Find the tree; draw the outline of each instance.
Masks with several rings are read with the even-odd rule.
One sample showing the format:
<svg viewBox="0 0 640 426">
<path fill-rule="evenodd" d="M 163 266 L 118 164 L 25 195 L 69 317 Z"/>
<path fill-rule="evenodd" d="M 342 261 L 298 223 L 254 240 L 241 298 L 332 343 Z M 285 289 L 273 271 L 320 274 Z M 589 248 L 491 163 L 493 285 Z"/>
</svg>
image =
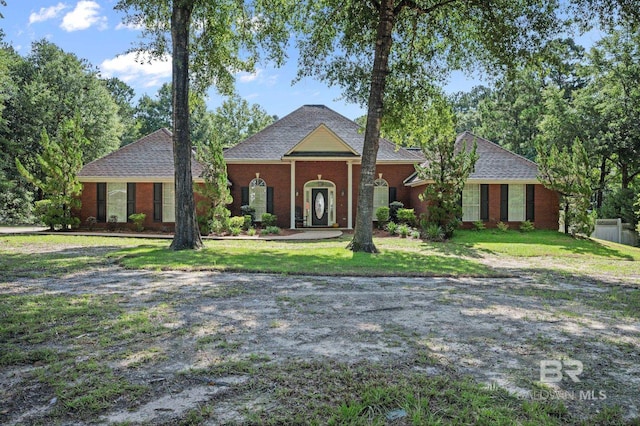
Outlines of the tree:
<svg viewBox="0 0 640 426">
<path fill-rule="evenodd" d="M 273 123 L 277 117 L 268 114 L 263 108 L 256 104 L 251 104 L 235 94 L 223 102 L 214 112 L 213 121 L 213 125 L 224 148 L 231 147 L 261 130 L 265 127 Z"/>
<path fill-rule="evenodd" d="M 43 192 L 46 201 L 44 215 L 48 219 L 44 220 L 53 230 L 55 225 L 61 225 L 63 229 L 67 229 L 71 225 L 79 225 L 79 219 L 72 217 L 72 209 L 80 207 L 79 195 L 82 187 L 76 176 L 82 167 L 82 150 L 89 142 L 85 137 L 80 124 L 81 120 L 79 113 L 74 119 L 64 121 L 56 139 L 52 141 L 44 128 L 41 134 L 41 145 L 43 149 L 42 154 L 36 155 L 36 160 L 42 170 L 43 179 L 28 171 L 22 164 L 18 158 L 15 159 L 17 169 L 26 179 L 37 187 Z"/>
<path fill-rule="evenodd" d="M 135 141 L 144 135 L 140 130 L 140 126 L 135 116 L 136 110 L 133 104 L 135 93 L 134 89 L 120 79 L 114 77 L 104 80 L 104 82 L 112 97 L 118 107 L 118 113 L 123 126 L 123 130 L 121 142 L 121 147 Z"/>
<path fill-rule="evenodd" d="M 159 89 L 155 98 L 145 94 L 141 96 L 135 109 L 135 115 L 140 134 L 142 136 L 149 134 L 162 128 L 172 128 L 172 85 L 168 83 L 164 83 Z"/>
<path fill-rule="evenodd" d="M 281 46 L 289 38 L 284 23 L 289 10 L 289 5 L 286 0 L 271 1 L 263 0 L 246 1 L 224 0 L 215 3 L 204 0 L 119 0 L 116 6 L 117 10 L 132 11 L 125 21 L 142 27 L 145 35 L 151 39 L 135 50 L 149 52 L 154 57 L 159 58 L 171 52 L 173 67 L 172 85 L 173 131 L 176 206 L 175 223 L 175 235 L 171 245 L 172 250 L 196 249 L 202 246 L 196 218 L 191 171 L 192 142 L 190 136 L 189 92 L 190 88 L 190 79 L 197 92 L 204 93 L 213 83 L 222 93 L 231 93 L 234 81 L 233 72 L 252 71 L 262 46 L 267 49 L 269 57 L 279 64 L 283 57 Z"/>
<path fill-rule="evenodd" d="M 580 233 L 588 235 L 592 233 L 594 224 L 593 217 L 589 212 L 592 193 L 590 182 L 591 169 L 587 153 L 579 139 L 575 139 L 571 148 L 565 147 L 560 148 L 555 144 L 547 144 L 539 139 L 536 146 L 538 153 L 537 161 L 539 168 L 539 181 L 546 187 L 559 193 L 564 214 L 564 233 Z"/>
<path fill-rule="evenodd" d="M 203 186 L 196 186 L 196 190 L 204 199 L 200 207 L 205 211 L 204 217 L 207 222 L 207 226 L 211 222 L 213 226 L 209 226 L 209 229 L 214 229 L 219 226 L 225 229 L 230 213 L 226 206 L 233 201 L 228 185 L 228 179 L 226 165 L 223 155 L 223 150 L 221 141 L 217 137 L 199 146 L 197 152 L 197 158 L 202 163 L 204 168 L 203 177 L 205 181 Z"/>
<path fill-rule="evenodd" d="M 542 41 L 555 32 L 557 22 L 555 13 L 556 3 L 533 0 L 489 2 L 484 1 L 370 0 L 310 0 L 296 10 L 300 12 L 299 45 L 302 51 L 300 76 L 315 75 L 332 85 L 340 85 L 347 100 L 367 105 L 367 117 L 361 161 L 355 232 L 349 247 L 355 251 L 376 252 L 372 237 L 373 201 L 373 186 L 380 133 L 384 121 L 386 126 L 392 126 L 401 116 L 393 112 L 398 106 L 402 111 L 416 93 L 427 93 L 453 69 L 473 69 L 479 65 L 511 64 L 521 58 L 530 58 L 530 52 L 538 49 Z"/>
<path fill-rule="evenodd" d="M 420 198 L 426 203 L 428 207 L 426 216 L 423 224 L 423 228 L 430 224 L 441 226 L 446 239 L 452 237 L 455 230 L 459 226 L 462 215 L 460 199 L 464 185 L 473 169 L 478 158 L 475 144 L 471 147 L 467 147 L 465 143 L 460 147 L 455 147 L 454 117 L 449 105 L 443 100 L 438 100 L 427 110 L 422 114 L 423 120 L 409 124 L 412 137 L 417 138 L 425 156 L 425 163 L 416 167 L 419 178 L 429 182 Z"/>
</svg>

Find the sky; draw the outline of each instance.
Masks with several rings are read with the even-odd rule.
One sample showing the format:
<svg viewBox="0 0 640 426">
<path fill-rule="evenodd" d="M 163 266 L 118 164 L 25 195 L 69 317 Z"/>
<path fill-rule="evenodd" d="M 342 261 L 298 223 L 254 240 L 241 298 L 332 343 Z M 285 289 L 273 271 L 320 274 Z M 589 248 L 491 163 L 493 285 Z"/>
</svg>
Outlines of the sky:
<svg viewBox="0 0 640 426">
<path fill-rule="evenodd" d="M 117 77 L 132 87 L 138 97 L 146 93 L 153 98 L 162 84 L 171 80 L 171 60 L 159 61 L 150 64 L 137 60 L 135 54 L 125 53 L 140 40 L 140 30 L 123 25 L 124 13 L 113 10 L 116 0 L 39 0 L 7 0 L 7 6 L 0 9 L 5 18 L 0 20 L 0 26 L 5 34 L 5 41 L 10 44 L 22 55 L 28 55 L 32 42 L 44 39 L 55 44 L 68 53 L 73 53 L 98 68 L 103 78 Z M 254 73 L 239 73 L 236 77 L 236 89 L 239 95 L 251 103 L 257 103 L 269 113 L 281 117 L 306 104 L 323 104 L 352 119 L 364 115 L 366 111 L 358 105 L 348 103 L 340 99 L 340 88 L 327 85 L 310 77 L 293 84 L 297 69 L 297 56 L 294 48 L 288 50 L 289 58 L 284 66 L 279 68 L 258 65 Z M 445 88 L 449 92 L 470 90 L 474 86 L 483 82 L 478 78 L 455 72 Z M 225 100 L 212 89 L 209 94 L 208 107 L 213 110 Z"/>
</svg>

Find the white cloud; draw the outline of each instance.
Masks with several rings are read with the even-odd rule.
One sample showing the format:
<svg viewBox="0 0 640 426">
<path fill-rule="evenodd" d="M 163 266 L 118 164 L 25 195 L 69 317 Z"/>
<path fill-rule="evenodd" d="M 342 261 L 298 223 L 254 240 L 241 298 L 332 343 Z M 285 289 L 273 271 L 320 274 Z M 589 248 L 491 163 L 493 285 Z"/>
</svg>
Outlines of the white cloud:
<svg viewBox="0 0 640 426">
<path fill-rule="evenodd" d="M 38 12 L 32 12 L 29 17 L 29 24 L 47 21 L 47 20 L 54 19 L 59 16 L 62 11 L 67 8 L 67 5 L 61 2 L 54 6 L 41 8 Z"/>
<path fill-rule="evenodd" d="M 144 28 L 140 25 L 134 24 L 128 23 L 130 24 L 126 24 L 122 22 L 121 22 L 114 28 L 117 30 L 127 29 L 128 30 L 140 30 Z"/>
<path fill-rule="evenodd" d="M 242 72 L 238 73 L 238 80 L 242 83 L 249 83 L 255 81 L 259 78 L 263 71 L 260 68 L 253 73 Z"/>
<path fill-rule="evenodd" d="M 128 53 L 124 55 L 120 55 L 114 58 L 103 61 L 100 66 L 103 76 L 107 78 L 116 77 L 132 85 L 142 85 L 146 87 L 153 87 L 159 85 L 171 77 L 172 73 L 172 65 L 171 58 L 168 54 L 162 59 L 154 59 L 150 61 L 147 54 Z"/>
<path fill-rule="evenodd" d="M 65 31 L 70 32 L 88 29 L 92 26 L 97 25 L 99 29 L 103 30 L 107 28 L 107 17 L 99 15 L 100 6 L 97 2 L 88 0 L 83 0 L 78 2 L 74 10 L 65 15 L 62 22 L 61 27 Z"/>
</svg>

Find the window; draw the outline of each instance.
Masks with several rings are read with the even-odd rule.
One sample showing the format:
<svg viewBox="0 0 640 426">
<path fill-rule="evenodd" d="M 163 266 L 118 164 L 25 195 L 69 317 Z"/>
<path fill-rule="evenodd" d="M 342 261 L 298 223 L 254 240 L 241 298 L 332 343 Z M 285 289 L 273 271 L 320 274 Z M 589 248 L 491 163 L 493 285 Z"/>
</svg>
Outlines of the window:
<svg viewBox="0 0 640 426">
<path fill-rule="evenodd" d="M 173 183 L 163 183 L 162 186 L 163 197 L 162 212 L 162 222 L 175 222 L 175 191 Z"/>
<path fill-rule="evenodd" d="M 126 214 L 127 220 L 130 215 L 136 213 L 136 184 L 134 183 L 127 183 L 127 212 Z"/>
<path fill-rule="evenodd" d="M 535 184 L 526 184 L 526 220 L 531 221 L 535 221 Z"/>
<path fill-rule="evenodd" d="M 513 222 L 521 222 L 525 220 L 526 201 L 525 192 L 525 185 L 509 185 L 508 194 L 508 221 Z"/>
<path fill-rule="evenodd" d="M 127 183 L 107 183 L 106 213 L 107 219 L 113 216 L 117 216 L 117 222 L 127 222 Z"/>
<path fill-rule="evenodd" d="M 374 199 L 373 206 L 374 218 L 376 210 L 380 207 L 389 207 L 389 187 L 387 181 L 381 178 L 374 180 Z"/>
<path fill-rule="evenodd" d="M 263 214 L 267 212 L 267 188 L 266 183 L 263 179 L 259 178 L 254 178 L 249 185 L 249 206 L 255 210 L 255 220 L 260 222 Z"/>
<path fill-rule="evenodd" d="M 462 194 L 462 210 L 463 216 L 462 220 L 465 222 L 474 222 L 480 220 L 480 185 L 476 184 L 468 184 L 464 186 Z"/>
</svg>

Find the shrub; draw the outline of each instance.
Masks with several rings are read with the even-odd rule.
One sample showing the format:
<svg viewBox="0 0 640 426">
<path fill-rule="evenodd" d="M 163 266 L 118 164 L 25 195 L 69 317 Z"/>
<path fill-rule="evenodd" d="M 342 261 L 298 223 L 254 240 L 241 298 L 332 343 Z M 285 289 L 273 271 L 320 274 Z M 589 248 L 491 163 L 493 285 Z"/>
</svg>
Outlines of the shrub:
<svg viewBox="0 0 640 426">
<path fill-rule="evenodd" d="M 232 226 L 230 229 L 230 232 L 232 236 L 238 236 L 241 234 L 242 230 L 242 228 L 240 227 L 236 227 Z"/>
<path fill-rule="evenodd" d="M 397 214 L 398 210 L 404 207 L 403 203 L 399 201 L 394 201 L 389 204 L 390 214 L 390 221 L 397 223 L 398 221 Z"/>
<path fill-rule="evenodd" d="M 435 223 L 431 223 L 426 225 L 424 229 L 424 234 L 426 239 L 430 241 L 439 242 L 444 241 L 445 235 L 444 231 L 441 226 Z"/>
<path fill-rule="evenodd" d="M 255 228 L 251 227 L 247 230 L 247 235 L 251 236 L 255 236 L 256 234 L 257 233 Z"/>
<path fill-rule="evenodd" d="M 249 214 L 243 216 L 244 220 L 243 227 L 244 230 L 248 230 L 252 227 L 253 223 L 253 216 Z"/>
<path fill-rule="evenodd" d="M 415 209 L 408 209 L 400 208 L 397 212 L 397 218 L 399 223 L 407 224 L 409 226 L 414 226 L 416 223 L 416 216 L 414 210 Z"/>
<path fill-rule="evenodd" d="M 410 230 L 410 227 L 406 224 L 402 223 L 404 224 L 400 224 L 397 228 L 397 232 L 402 238 L 406 238 L 409 234 Z"/>
<path fill-rule="evenodd" d="M 54 230 L 56 225 L 60 225 L 62 221 L 63 215 L 63 211 L 61 207 L 56 205 L 52 201 L 48 199 L 41 200 L 37 201 L 36 200 L 34 212 L 37 218 L 43 223 L 51 229 L 49 230 Z"/>
<path fill-rule="evenodd" d="M 634 200 L 636 196 L 635 191 L 629 188 L 620 188 L 612 192 L 605 195 L 602 205 L 598 212 L 598 216 L 602 218 L 611 218 L 609 219 L 621 218 L 623 222 L 635 225 L 637 222 L 637 218 L 634 209 Z"/>
<path fill-rule="evenodd" d="M 507 232 L 509 228 L 509 226 L 508 224 L 501 221 L 496 224 L 496 228 L 501 232 Z"/>
<path fill-rule="evenodd" d="M 262 226 L 266 228 L 267 227 L 275 227 L 277 224 L 277 216 L 273 214 L 269 213 L 264 213 L 261 218 L 262 220 Z"/>
<path fill-rule="evenodd" d="M 530 232 L 535 230 L 535 227 L 533 223 L 527 220 L 527 221 L 522 222 L 519 228 L 521 232 Z"/>
<path fill-rule="evenodd" d="M 484 222 L 480 221 L 476 221 L 474 222 L 473 223 L 473 230 L 478 231 L 483 230 L 485 229 L 485 225 Z"/>
<path fill-rule="evenodd" d="M 280 234 L 280 228 L 276 226 L 269 226 L 265 228 L 265 233 L 271 235 L 275 235 Z"/>
<path fill-rule="evenodd" d="M 220 235 L 227 231 L 229 228 L 229 221 L 228 217 L 223 219 L 211 219 L 209 222 L 209 228 L 212 233 Z"/>
<path fill-rule="evenodd" d="M 379 229 L 383 229 L 385 225 L 389 220 L 390 216 L 390 211 L 389 207 L 382 206 L 377 209 L 375 213 L 378 223 L 378 227 Z"/>
<path fill-rule="evenodd" d="M 420 232 L 417 230 L 412 230 L 410 234 L 412 238 L 417 239 L 419 239 L 421 236 Z"/>
<path fill-rule="evenodd" d="M 118 225 L 117 226 L 118 220 L 118 216 L 116 215 L 110 215 L 107 221 L 107 229 L 110 231 L 114 231 Z"/>
<path fill-rule="evenodd" d="M 96 217 L 92 216 L 88 216 L 86 220 L 86 223 L 89 230 L 92 231 L 97 223 L 97 221 Z"/>
<path fill-rule="evenodd" d="M 130 220 L 134 223 L 134 227 L 137 232 L 140 232 L 144 230 L 144 228 L 143 223 L 146 218 L 146 214 L 144 213 L 133 213 L 135 214 L 131 214 L 128 218 Z"/>
<path fill-rule="evenodd" d="M 200 232 L 202 236 L 209 235 L 211 232 L 210 225 L 210 221 L 207 216 L 205 216 L 199 215 L 198 217 L 197 215 L 197 220 Z"/>
<path fill-rule="evenodd" d="M 234 216 L 229 219 L 229 225 L 230 229 L 237 228 L 241 229 L 245 224 L 245 220 L 244 216 Z"/>
<path fill-rule="evenodd" d="M 242 205 L 241 208 L 242 215 L 245 216 L 250 215 L 252 219 L 252 222 L 255 222 L 255 209 L 252 207 L 248 205 Z"/>
<path fill-rule="evenodd" d="M 396 233 L 398 226 L 395 222 L 390 222 L 386 225 L 386 229 L 389 233 L 389 234 L 393 235 Z"/>
</svg>

